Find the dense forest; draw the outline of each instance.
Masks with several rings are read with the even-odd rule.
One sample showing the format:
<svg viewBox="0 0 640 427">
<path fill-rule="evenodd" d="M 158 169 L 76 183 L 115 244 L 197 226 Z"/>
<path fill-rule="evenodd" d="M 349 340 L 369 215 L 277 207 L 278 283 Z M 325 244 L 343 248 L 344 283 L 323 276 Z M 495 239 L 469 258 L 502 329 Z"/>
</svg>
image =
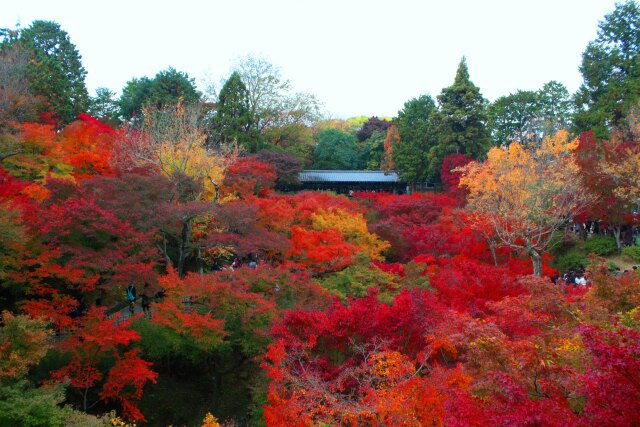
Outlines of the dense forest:
<svg viewBox="0 0 640 427">
<path fill-rule="evenodd" d="M 597 37 L 584 48 L 580 70 L 585 81 L 574 95 L 556 81 L 487 101 L 472 80 L 464 57 L 451 81 L 436 98 L 424 94 L 407 101 L 396 117 L 324 118 L 317 96 L 295 91 L 278 67 L 252 55 L 237 62 L 218 93 L 201 93 L 187 73 L 169 67 L 152 77 L 133 77 L 118 95 L 104 87 L 89 96 L 80 54 L 65 31 L 54 21 L 36 21 L 26 28 L 0 30 L 0 426 L 127 426 L 131 425 L 274 426 L 628 426 L 640 424 L 640 277 L 635 265 L 640 258 L 640 6 L 628 0 L 602 18 Z M 408 194 L 291 191 L 301 169 L 394 170 L 409 186 Z M 439 191 L 419 192 L 426 182 L 438 185 Z"/>
</svg>

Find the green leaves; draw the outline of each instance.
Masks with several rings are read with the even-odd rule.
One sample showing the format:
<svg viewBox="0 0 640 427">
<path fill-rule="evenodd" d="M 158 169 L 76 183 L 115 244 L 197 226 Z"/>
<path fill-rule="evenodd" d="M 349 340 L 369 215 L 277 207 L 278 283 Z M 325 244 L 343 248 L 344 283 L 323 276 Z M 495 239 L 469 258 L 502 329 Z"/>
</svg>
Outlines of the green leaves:
<svg viewBox="0 0 640 427">
<path fill-rule="evenodd" d="M 487 109 L 487 124 L 491 132 L 495 145 L 507 144 L 516 141 L 520 143 L 539 143 L 544 136 L 554 134 L 558 131 L 569 127 L 571 122 L 572 106 L 568 91 L 564 85 L 556 81 L 550 81 L 537 91 L 523 91 L 519 90 L 514 93 L 496 99 Z"/>
<path fill-rule="evenodd" d="M 592 128 L 599 138 L 607 138 L 611 127 L 626 127 L 624 120 L 627 110 L 638 101 L 638 89 L 640 85 L 640 64 L 637 58 L 640 53 L 640 9 L 634 0 L 616 5 L 616 9 L 600 23 L 596 40 L 590 42 L 584 52 L 580 70 L 585 81 L 579 90 L 576 100 L 581 111 L 576 114 L 576 127 L 580 132 Z"/>
<path fill-rule="evenodd" d="M 73 411 L 68 408 L 57 406 L 65 400 L 63 385 L 50 388 L 46 387 L 31 388 L 25 380 L 9 386 L 0 386 L 0 425 L 6 426 L 17 425 L 28 427 L 46 426 L 59 427 L 67 425 L 67 420 Z"/>
<path fill-rule="evenodd" d="M 435 127 L 433 119 L 436 110 L 435 101 L 429 96 L 423 95 L 405 103 L 404 108 L 398 113 L 398 130 L 401 140 L 393 148 L 393 160 L 401 177 L 411 183 L 423 182 L 435 176 L 432 170 L 428 168 L 428 154 L 435 143 Z"/>
<path fill-rule="evenodd" d="M 153 79 L 147 77 L 135 78 L 129 81 L 123 89 L 119 102 L 120 108 L 120 113 L 126 120 L 141 114 L 144 107 L 152 107 L 156 109 L 161 109 L 175 105 L 179 103 L 190 104 L 197 103 L 200 99 L 200 94 L 196 89 L 194 79 L 189 77 L 187 73 L 181 72 L 171 67 L 165 70 L 159 71 Z"/>
<path fill-rule="evenodd" d="M 320 132 L 317 136 L 318 142 L 314 151 L 314 158 L 313 169 L 320 169 L 337 170 L 342 169 L 357 169 L 359 166 L 359 156 L 356 144 L 356 138 L 352 135 L 348 134 L 336 129 L 328 129 Z"/>
<path fill-rule="evenodd" d="M 403 110 L 399 112 L 397 120 L 401 141 L 394 149 L 393 159 L 402 178 L 411 183 L 440 180 L 440 172 L 444 158 L 450 154 L 462 154 L 474 159 L 483 159 L 491 144 L 490 134 L 485 127 L 485 101 L 478 88 L 469 79 L 469 72 L 464 57 L 459 65 L 453 85 L 443 89 L 438 98 L 438 109 L 431 97 L 423 95 L 406 103 Z"/>
<path fill-rule="evenodd" d="M 491 145 L 490 135 L 485 126 L 486 119 L 485 110 L 486 101 L 482 96 L 478 87 L 473 84 L 470 80 L 465 58 L 463 58 L 459 65 L 453 85 L 443 89 L 438 97 L 439 111 L 436 117 L 438 136 L 438 148 L 431 151 L 430 156 L 430 167 L 436 175 L 442 165 L 442 161 L 447 154 L 459 153 L 474 159 L 483 159 Z"/>
<path fill-rule="evenodd" d="M 51 21 L 35 21 L 27 29 L 20 31 L 17 42 L 21 48 L 31 53 L 31 60 L 29 64 L 29 75 L 31 87 L 36 95 L 40 95 L 47 99 L 51 111 L 62 124 L 68 123 L 75 119 L 79 114 L 86 111 L 89 103 L 89 99 L 85 83 L 85 77 L 87 73 L 81 62 L 81 57 L 74 44 L 71 43 L 67 33 L 60 28 L 59 24 Z"/>
<path fill-rule="evenodd" d="M 214 142 L 221 144 L 229 144 L 235 142 L 249 150 L 251 152 L 255 152 L 257 147 L 255 135 L 252 135 L 253 118 L 249 106 L 249 93 L 239 74 L 235 71 L 226 82 L 220 91 L 216 113 L 212 122 L 212 135 Z"/>
</svg>

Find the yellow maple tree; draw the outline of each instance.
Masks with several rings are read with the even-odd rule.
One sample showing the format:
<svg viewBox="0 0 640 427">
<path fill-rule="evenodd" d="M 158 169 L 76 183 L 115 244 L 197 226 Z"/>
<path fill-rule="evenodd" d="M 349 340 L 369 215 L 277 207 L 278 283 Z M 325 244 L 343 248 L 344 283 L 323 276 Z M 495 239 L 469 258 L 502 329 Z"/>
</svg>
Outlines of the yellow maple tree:
<svg viewBox="0 0 640 427">
<path fill-rule="evenodd" d="M 204 188 L 203 199 L 217 201 L 220 187 L 227 167 L 234 162 L 238 154 L 237 147 L 219 147 L 213 149 L 206 146 L 206 136 L 202 124 L 202 113 L 197 106 L 187 106 L 179 104 L 159 109 L 145 109 L 140 130 L 129 132 L 128 145 L 128 150 L 139 162 L 155 166 L 172 181 L 177 181 L 185 176 L 202 181 Z"/>
<path fill-rule="evenodd" d="M 531 258 L 535 275 L 540 276 L 542 271 L 541 255 L 549 246 L 553 233 L 567 222 L 571 216 L 588 202 L 590 196 L 582 187 L 577 177 L 578 168 L 573 159 L 572 153 L 577 146 L 577 140 L 569 140 L 567 131 L 560 131 L 553 137 L 547 136 L 538 147 L 525 147 L 514 142 L 505 148 L 493 148 L 489 151 L 487 161 L 480 163 L 474 162 L 462 168 L 463 174 L 459 184 L 468 188 L 468 207 L 477 218 L 476 227 L 492 227 L 499 245 L 525 251 Z"/>
<path fill-rule="evenodd" d="M 313 230 L 320 231 L 327 229 L 333 229 L 341 233 L 347 242 L 353 244 L 366 254 L 371 260 L 382 260 L 382 252 L 390 247 L 389 243 L 381 239 L 373 233 L 370 233 L 367 228 L 367 222 L 362 213 L 355 213 L 339 208 L 333 208 L 326 210 L 321 210 L 311 215 Z"/>
</svg>

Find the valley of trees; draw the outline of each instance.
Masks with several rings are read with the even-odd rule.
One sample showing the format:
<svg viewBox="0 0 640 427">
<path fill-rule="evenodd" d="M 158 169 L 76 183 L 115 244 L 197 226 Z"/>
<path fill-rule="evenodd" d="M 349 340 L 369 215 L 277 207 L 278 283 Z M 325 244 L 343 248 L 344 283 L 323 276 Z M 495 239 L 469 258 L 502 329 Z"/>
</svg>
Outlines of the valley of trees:
<svg viewBox="0 0 640 427">
<path fill-rule="evenodd" d="M 88 94 L 81 57 L 67 33 L 56 22 L 36 21 L 26 28 L 0 30 L 0 426 L 127 426 L 131 425 L 258 426 L 631 426 L 640 424 L 640 277 L 635 267 L 640 261 L 640 6 L 628 0 L 602 19 L 597 36 L 584 50 L 580 69 L 585 82 L 574 95 L 556 81 L 487 101 L 473 81 L 464 57 L 451 81 L 437 96 L 417 95 L 394 117 L 356 117 L 346 120 L 324 118 L 317 96 L 296 91 L 275 65 L 251 55 L 238 61 L 218 92 L 204 95 L 187 73 L 170 67 L 152 76 L 133 76 L 118 95 L 107 87 Z M 325 192 L 290 192 L 302 169 L 395 170 L 413 191 L 406 195 L 360 191 L 348 196 Z M 133 314 L 128 310 L 127 287 L 132 283 L 137 291 Z M 439 184 L 440 191 L 417 192 L 426 182 Z M 572 281 L 585 273 L 588 286 Z"/>
</svg>

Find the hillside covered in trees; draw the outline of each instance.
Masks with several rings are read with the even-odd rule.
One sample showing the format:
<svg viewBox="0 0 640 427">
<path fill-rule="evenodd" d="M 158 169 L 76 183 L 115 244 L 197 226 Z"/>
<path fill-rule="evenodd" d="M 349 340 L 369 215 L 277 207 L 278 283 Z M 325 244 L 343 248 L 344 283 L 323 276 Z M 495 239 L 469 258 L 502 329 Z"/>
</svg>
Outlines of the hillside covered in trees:
<svg viewBox="0 0 640 427">
<path fill-rule="evenodd" d="M 449 85 L 435 97 L 420 95 L 407 101 L 396 117 L 325 119 L 317 96 L 296 91 L 276 66 L 261 58 L 247 56 L 236 64 L 218 93 L 203 96 L 187 73 L 170 67 L 152 76 L 133 77 L 118 95 L 103 87 L 90 97 L 80 55 L 67 33 L 54 21 L 36 21 L 26 28 L 0 30 L 0 426 L 123 426 L 127 425 L 286 426 L 502 426 L 623 426 L 640 424 L 640 278 L 635 265 L 640 263 L 640 6 L 628 0 L 602 19 L 597 38 L 586 46 L 581 67 L 584 83 L 574 95 L 555 80 L 534 91 L 518 91 L 488 102 L 474 83 L 464 57 Z M 394 170 L 415 190 L 426 182 L 441 184 L 442 191 L 404 194 L 359 191 L 347 196 L 326 192 L 289 192 L 302 169 Z"/>
</svg>

